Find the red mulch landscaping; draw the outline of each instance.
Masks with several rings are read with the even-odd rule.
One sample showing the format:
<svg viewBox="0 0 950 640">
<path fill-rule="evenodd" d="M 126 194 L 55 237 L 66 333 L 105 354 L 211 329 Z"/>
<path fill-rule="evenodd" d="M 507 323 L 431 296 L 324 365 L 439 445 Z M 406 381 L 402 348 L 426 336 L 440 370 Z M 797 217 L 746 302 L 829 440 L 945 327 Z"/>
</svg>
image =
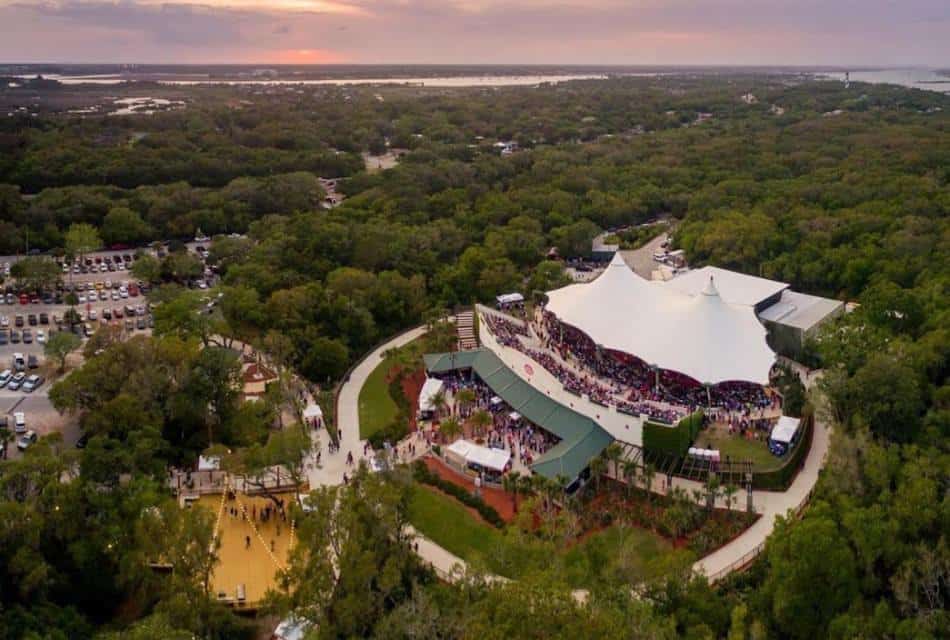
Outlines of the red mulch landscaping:
<svg viewBox="0 0 950 640">
<path fill-rule="evenodd" d="M 514 520 L 515 515 L 511 495 L 501 489 L 482 486 L 481 491 L 481 496 L 485 503 L 493 507 L 506 523 Z M 431 456 L 422 458 L 430 471 L 437 474 L 443 479 L 464 488 L 469 491 L 474 491 L 474 481 L 470 477 L 461 475 L 440 460 Z"/>
<path fill-rule="evenodd" d="M 403 394 L 410 404 L 409 427 L 410 431 L 414 431 L 417 429 L 418 399 L 426 378 L 425 370 L 420 368 L 403 377 L 401 384 Z"/>
</svg>

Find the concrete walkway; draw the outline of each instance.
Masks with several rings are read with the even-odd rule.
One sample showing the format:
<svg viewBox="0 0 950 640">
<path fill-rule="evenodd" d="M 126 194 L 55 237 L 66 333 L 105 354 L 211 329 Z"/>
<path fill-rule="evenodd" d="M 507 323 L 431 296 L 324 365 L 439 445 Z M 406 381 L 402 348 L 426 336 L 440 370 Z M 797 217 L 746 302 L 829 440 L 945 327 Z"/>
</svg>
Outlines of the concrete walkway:
<svg viewBox="0 0 950 640">
<path fill-rule="evenodd" d="M 789 510 L 796 512 L 805 505 L 817 481 L 819 472 L 825 461 L 829 445 L 829 428 L 816 417 L 812 445 L 803 467 L 787 492 L 753 491 L 754 510 L 762 515 L 756 523 L 732 541 L 694 564 L 693 569 L 715 582 L 734 570 L 745 566 L 761 551 L 768 536 L 774 528 L 777 517 L 786 515 Z M 362 455 L 365 441 L 359 439 L 359 393 L 367 378 L 383 359 L 383 353 L 392 348 L 402 346 L 424 334 L 426 327 L 418 327 L 398 336 L 375 350 L 358 365 L 341 387 L 337 407 L 337 423 L 341 431 L 341 447 L 334 455 L 327 452 L 325 431 L 319 443 L 322 448 L 321 464 L 310 469 L 308 475 L 311 487 L 341 484 L 344 474 L 352 474 L 352 467 L 346 465 L 347 452 L 352 452 L 357 464 Z M 448 580 L 457 570 L 466 566 L 463 560 L 416 532 L 419 556 L 432 565 L 438 574 Z M 689 491 L 702 487 L 701 483 L 674 477 L 674 486 L 680 486 Z M 658 493 L 666 493 L 665 478 L 657 477 L 650 489 Z M 744 509 L 746 497 L 742 494 L 737 496 L 736 507 Z M 576 595 L 581 600 L 587 595 L 579 591 Z M 813 384 L 817 375 L 807 381 Z M 719 506 L 726 506 L 720 499 Z"/>
<path fill-rule="evenodd" d="M 384 359 L 383 354 L 390 349 L 403 346 L 425 334 L 425 326 L 420 326 L 400 335 L 376 349 L 361 361 L 343 384 L 338 395 L 336 421 L 340 437 L 339 449 L 334 453 L 330 453 L 328 447 L 328 434 L 323 430 L 314 432 L 315 452 L 320 451 L 320 464 L 313 464 L 308 470 L 308 479 L 311 487 L 342 484 L 344 475 L 350 476 L 363 456 L 366 441 L 359 438 L 359 393 L 368 377 Z M 346 464 L 348 453 L 352 453 L 354 460 L 353 467 Z"/>
</svg>

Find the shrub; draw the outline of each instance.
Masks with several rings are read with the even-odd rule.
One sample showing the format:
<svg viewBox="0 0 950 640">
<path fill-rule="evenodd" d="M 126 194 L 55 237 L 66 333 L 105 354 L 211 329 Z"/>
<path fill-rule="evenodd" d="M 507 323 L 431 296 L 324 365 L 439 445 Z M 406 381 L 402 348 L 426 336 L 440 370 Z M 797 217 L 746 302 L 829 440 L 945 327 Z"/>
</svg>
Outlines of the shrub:
<svg viewBox="0 0 950 640">
<path fill-rule="evenodd" d="M 505 525 L 504 521 L 495 509 L 486 503 L 479 497 L 474 495 L 464 488 L 445 480 L 428 469 L 424 462 L 417 460 L 413 465 L 413 474 L 415 481 L 432 486 L 449 495 L 465 505 L 475 509 L 484 520 L 497 528 L 503 528 Z"/>
</svg>

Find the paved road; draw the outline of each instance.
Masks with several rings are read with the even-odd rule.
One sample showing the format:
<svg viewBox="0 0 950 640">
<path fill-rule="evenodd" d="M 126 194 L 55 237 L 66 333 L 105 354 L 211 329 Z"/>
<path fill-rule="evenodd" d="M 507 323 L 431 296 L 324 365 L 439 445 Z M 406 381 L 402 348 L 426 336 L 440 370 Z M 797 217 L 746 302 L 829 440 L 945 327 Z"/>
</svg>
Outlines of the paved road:
<svg viewBox="0 0 950 640">
<path fill-rule="evenodd" d="M 661 264 L 653 260 L 653 255 L 660 247 L 660 245 L 668 239 L 668 234 L 664 232 L 639 249 L 633 250 L 625 250 L 620 252 L 624 260 L 633 271 L 642 277 L 648 280 L 652 279 L 652 272 Z"/>
</svg>

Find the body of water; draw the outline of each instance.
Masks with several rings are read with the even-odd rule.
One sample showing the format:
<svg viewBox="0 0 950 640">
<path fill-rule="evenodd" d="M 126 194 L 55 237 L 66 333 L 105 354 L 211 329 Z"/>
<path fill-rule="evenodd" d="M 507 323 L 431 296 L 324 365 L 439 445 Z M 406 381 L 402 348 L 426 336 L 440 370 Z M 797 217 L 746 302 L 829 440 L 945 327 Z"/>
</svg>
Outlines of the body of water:
<svg viewBox="0 0 950 640">
<path fill-rule="evenodd" d="M 863 82 L 875 84 L 890 84 L 945 93 L 950 92 L 950 77 L 942 75 L 931 69 L 917 68 L 907 69 L 889 69 L 850 71 L 850 80 L 854 82 Z M 820 76 L 841 81 L 845 80 L 845 72 L 820 73 Z"/>
<path fill-rule="evenodd" d="M 349 78 L 327 79 L 302 79 L 280 78 L 236 79 L 177 76 L 166 78 L 129 78 L 113 75 L 68 76 L 52 74 L 42 76 L 49 80 L 55 80 L 67 85 L 86 84 L 117 84 L 130 81 L 151 81 L 171 85 L 199 85 L 206 84 L 229 85 L 337 85 L 367 85 L 402 84 L 423 85 L 429 87 L 471 87 L 532 86 L 544 83 L 557 83 L 574 80 L 597 79 L 607 79 L 605 74 L 537 75 L 506 75 L 460 76 L 404 78 Z M 36 77 L 30 75 L 18 76 L 25 79 Z"/>
</svg>

